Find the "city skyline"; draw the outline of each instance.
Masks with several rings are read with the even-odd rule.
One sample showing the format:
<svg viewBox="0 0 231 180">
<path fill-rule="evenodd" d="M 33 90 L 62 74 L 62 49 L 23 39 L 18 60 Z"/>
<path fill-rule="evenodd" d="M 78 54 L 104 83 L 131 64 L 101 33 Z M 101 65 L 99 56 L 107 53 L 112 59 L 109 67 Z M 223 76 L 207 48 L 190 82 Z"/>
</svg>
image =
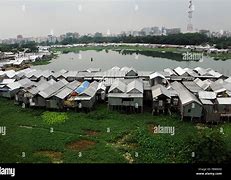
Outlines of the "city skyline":
<svg viewBox="0 0 231 180">
<path fill-rule="evenodd" d="M 90 0 L 86 1 L 78 0 L 72 0 L 64 2 L 63 0 L 58 1 L 50 0 L 14 0 L 10 1 L 0 0 L 0 18 L 1 26 L 0 39 L 13 38 L 20 34 L 21 34 L 25 37 L 39 37 L 51 34 L 58 36 L 67 32 L 77 32 L 81 34 L 100 32 L 104 34 L 112 33 L 113 34 L 117 34 L 122 31 L 139 30 L 145 27 L 162 26 L 171 28 L 178 27 L 182 29 L 182 33 L 186 31 L 187 23 L 188 19 L 187 18 L 188 0 L 127 0 L 123 1 L 119 0 L 111 0 L 107 1 L 103 0 Z M 212 31 L 218 31 L 221 29 L 230 31 L 231 27 L 228 23 L 228 19 L 231 14 L 229 11 L 231 4 L 228 0 L 194 0 L 195 10 L 192 24 L 193 23 L 195 29 L 208 29 Z"/>
</svg>

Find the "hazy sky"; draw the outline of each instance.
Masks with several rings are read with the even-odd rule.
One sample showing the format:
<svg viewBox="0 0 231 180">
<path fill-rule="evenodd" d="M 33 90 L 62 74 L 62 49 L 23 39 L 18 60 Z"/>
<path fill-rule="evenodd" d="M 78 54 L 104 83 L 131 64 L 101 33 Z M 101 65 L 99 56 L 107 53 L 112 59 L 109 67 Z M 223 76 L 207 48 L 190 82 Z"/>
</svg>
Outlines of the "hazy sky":
<svg viewBox="0 0 231 180">
<path fill-rule="evenodd" d="M 109 31 L 112 33 L 118 33 L 124 30 L 138 30 L 144 27 L 156 26 L 179 27 L 184 31 L 186 30 L 188 20 L 187 19 L 187 11 L 189 0 L 0 0 L 0 39 L 12 37 L 16 37 L 16 35 L 21 34 L 26 37 L 31 36 L 45 36 L 53 32 L 56 36 L 68 32 L 78 32 L 81 34 L 99 32 L 107 33 Z M 207 29 L 219 31 L 220 29 L 229 30 L 231 31 L 231 25 L 230 21 L 231 15 L 231 0 L 194 0 L 195 10 L 193 17 L 193 23 L 195 28 L 200 29 Z"/>
</svg>

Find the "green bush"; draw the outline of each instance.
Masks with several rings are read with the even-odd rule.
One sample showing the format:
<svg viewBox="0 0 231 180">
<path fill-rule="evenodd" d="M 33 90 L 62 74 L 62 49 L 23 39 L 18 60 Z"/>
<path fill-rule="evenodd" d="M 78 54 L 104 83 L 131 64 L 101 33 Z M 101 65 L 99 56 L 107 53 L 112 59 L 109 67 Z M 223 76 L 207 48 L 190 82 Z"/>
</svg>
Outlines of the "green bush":
<svg viewBox="0 0 231 180">
<path fill-rule="evenodd" d="M 195 157 L 188 157 L 190 158 L 192 163 L 223 163 L 229 161 L 230 161 L 230 153 L 225 142 L 224 141 L 221 133 L 214 131 L 209 131 L 208 133 L 204 132 L 199 134 L 199 137 L 189 137 L 188 140 L 188 144 L 189 146 L 188 151 L 188 155 L 191 155 L 190 151 L 191 152 L 195 152 Z"/>
<path fill-rule="evenodd" d="M 51 125 L 52 124 L 61 123 L 65 122 L 68 118 L 68 117 L 66 113 L 50 112 L 47 111 L 42 114 L 42 118 L 46 123 Z"/>
</svg>

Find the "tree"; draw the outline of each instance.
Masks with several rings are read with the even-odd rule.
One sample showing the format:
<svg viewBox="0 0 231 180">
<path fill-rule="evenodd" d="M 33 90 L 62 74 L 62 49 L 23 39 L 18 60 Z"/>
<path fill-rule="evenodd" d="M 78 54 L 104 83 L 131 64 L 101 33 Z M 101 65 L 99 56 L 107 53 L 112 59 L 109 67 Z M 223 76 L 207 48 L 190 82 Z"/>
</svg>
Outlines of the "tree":
<svg viewBox="0 0 231 180">
<path fill-rule="evenodd" d="M 207 133 L 206 132 L 202 132 L 198 137 L 189 137 L 188 141 L 189 147 L 187 153 L 190 157 L 192 163 L 222 163 L 227 162 L 231 160 L 230 153 L 228 150 L 227 146 L 222 137 L 222 133 L 215 131 L 211 131 Z M 191 153 L 195 153 L 195 157 L 191 157 Z"/>
</svg>

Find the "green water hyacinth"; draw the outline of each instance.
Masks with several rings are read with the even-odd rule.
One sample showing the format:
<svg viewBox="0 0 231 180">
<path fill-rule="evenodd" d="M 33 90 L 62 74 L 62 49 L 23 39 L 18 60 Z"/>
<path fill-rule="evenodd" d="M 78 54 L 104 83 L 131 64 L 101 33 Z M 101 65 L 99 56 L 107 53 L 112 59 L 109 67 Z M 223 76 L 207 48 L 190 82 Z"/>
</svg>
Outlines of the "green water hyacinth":
<svg viewBox="0 0 231 180">
<path fill-rule="evenodd" d="M 51 125 L 52 124 L 61 123 L 65 122 L 68 118 L 68 117 L 66 113 L 52 112 L 47 111 L 42 114 L 42 118 L 46 123 Z"/>
</svg>

